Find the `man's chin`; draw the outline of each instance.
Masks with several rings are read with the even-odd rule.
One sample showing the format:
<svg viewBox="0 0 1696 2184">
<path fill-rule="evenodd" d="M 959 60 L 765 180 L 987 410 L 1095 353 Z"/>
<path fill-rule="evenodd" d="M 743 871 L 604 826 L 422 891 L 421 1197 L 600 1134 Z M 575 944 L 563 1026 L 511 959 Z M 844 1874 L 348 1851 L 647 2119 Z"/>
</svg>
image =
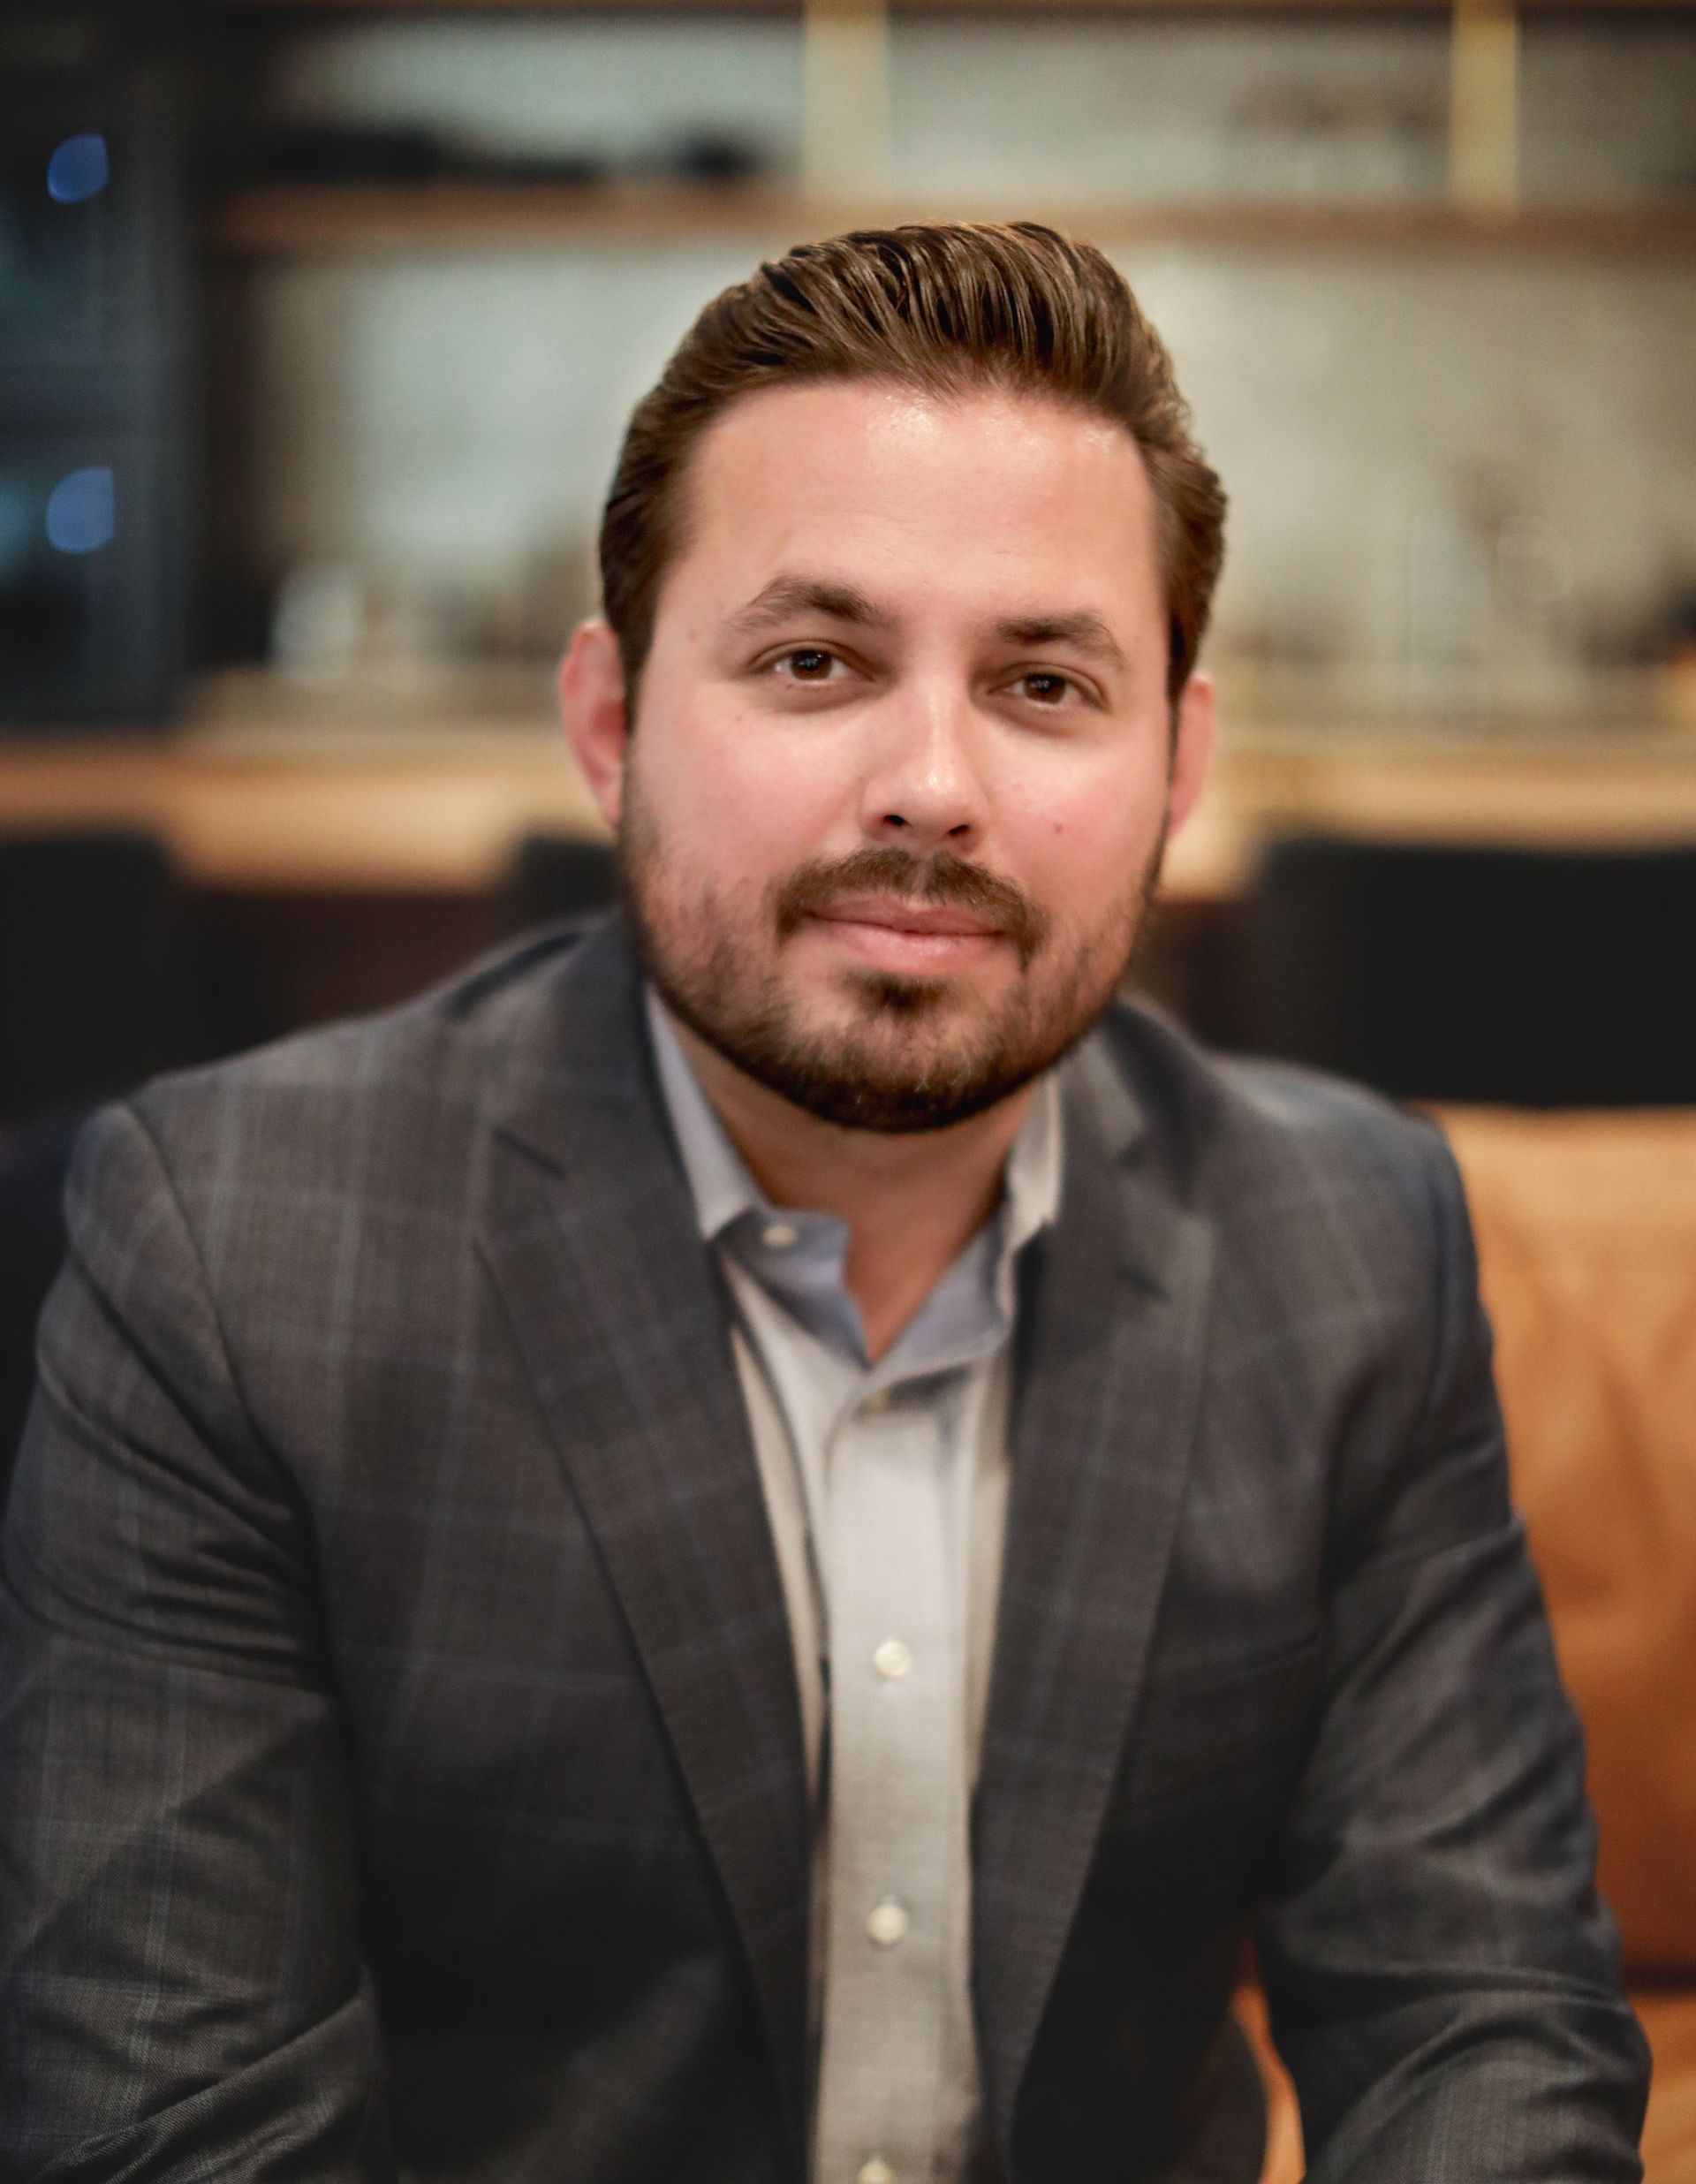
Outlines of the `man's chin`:
<svg viewBox="0 0 1696 2184">
<path fill-rule="evenodd" d="M 952 1086 L 944 1090 L 923 1083 L 868 1077 L 852 1081 L 836 1079 L 826 1084 L 794 1084 L 784 1095 L 817 1119 L 842 1127 L 890 1135 L 926 1135 L 959 1125 L 1011 1096 L 1011 1088 L 990 1086 Z"/>
<path fill-rule="evenodd" d="M 1026 1058 L 971 1051 L 962 1040 L 928 1038 L 888 1019 L 834 1037 L 822 1025 L 812 1041 L 804 1035 L 782 1050 L 768 1046 L 746 1050 L 738 1065 L 806 1111 L 838 1126 L 894 1134 L 930 1133 L 955 1126 L 994 1107 L 1025 1088 L 1043 1065 L 1026 1066 Z"/>
<path fill-rule="evenodd" d="M 908 1055 L 912 1068 L 936 1059 L 939 1044 L 957 1045 L 975 1027 L 981 1029 L 985 1005 L 961 979 L 925 974 L 885 972 L 858 965 L 841 967 L 819 993 L 796 997 L 793 1018 L 819 1037 L 863 1041 L 867 1051 Z"/>
</svg>

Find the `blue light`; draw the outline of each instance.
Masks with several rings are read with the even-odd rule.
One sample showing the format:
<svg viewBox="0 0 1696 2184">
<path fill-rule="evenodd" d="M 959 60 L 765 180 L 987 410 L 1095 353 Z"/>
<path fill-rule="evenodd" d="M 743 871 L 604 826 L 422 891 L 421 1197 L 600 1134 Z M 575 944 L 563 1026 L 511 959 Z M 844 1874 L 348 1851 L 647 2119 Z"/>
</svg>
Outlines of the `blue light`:
<svg viewBox="0 0 1696 2184">
<path fill-rule="evenodd" d="M 110 178 L 108 150 L 104 136 L 93 132 L 69 136 L 54 149 L 47 166 L 47 187 L 49 196 L 61 204 L 74 204 L 94 197 L 107 186 Z"/>
<path fill-rule="evenodd" d="M 46 532 L 50 544 L 66 554 L 91 553 L 110 542 L 115 533 L 115 485 L 113 471 L 110 466 L 97 466 L 78 469 L 64 476 L 53 489 L 46 510 Z"/>
</svg>

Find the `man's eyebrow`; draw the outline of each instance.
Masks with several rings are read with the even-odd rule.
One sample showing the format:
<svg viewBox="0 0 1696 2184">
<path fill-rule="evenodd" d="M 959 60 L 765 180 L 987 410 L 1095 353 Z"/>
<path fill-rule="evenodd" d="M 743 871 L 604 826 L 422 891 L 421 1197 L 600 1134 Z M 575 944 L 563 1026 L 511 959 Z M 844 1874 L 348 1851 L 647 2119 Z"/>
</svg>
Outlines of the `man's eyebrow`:
<svg viewBox="0 0 1696 2184">
<path fill-rule="evenodd" d="M 741 633 L 753 634 L 799 615 L 813 614 L 851 624 L 871 626 L 886 624 L 890 618 L 867 595 L 852 586 L 794 575 L 776 576 L 731 617 L 731 626 Z"/>
<path fill-rule="evenodd" d="M 1034 616 L 1004 620 L 996 626 L 996 634 L 1002 642 L 1013 646 L 1066 645 L 1123 670 L 1127 666 L 1125 656 L 1103 618 L 1091 610 L 1074 613 Z"/>
<path fill-rule="evenodd" d="M 799 616 L 811 614 L 859 626 L 888 627 L 895 618 L 855 586 L 793 574 L 776 577 L 731 618 L 731 627 L 741 634 L 753 635 Z M 1020 616 L 1002 619 L 993 632 L 998 642 L 1017 647 L 1065 645 L 1124 671 L 1128 662 L 1104 619 L 1092 610 L 1073 612 Z"/>
</svg>

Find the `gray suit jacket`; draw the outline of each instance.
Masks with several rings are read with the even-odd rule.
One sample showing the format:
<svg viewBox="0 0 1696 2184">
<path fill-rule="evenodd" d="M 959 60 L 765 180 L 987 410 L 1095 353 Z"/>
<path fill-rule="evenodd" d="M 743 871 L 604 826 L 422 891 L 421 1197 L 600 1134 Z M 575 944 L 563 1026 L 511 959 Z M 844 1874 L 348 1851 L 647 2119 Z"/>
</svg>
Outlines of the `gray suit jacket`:
<svg viewBox="0 0 1696 2184">
<path fill-rule="evenodd" d="M 528 2184 L 793 2184 L 803 2173 L 808 1817 L 798 1701 L 783 1598 L 715 1273 L 663 1122 L 624 930 L 616 916 L 535 942 L 405 1009 L 149 1088 L 86 1133 L 69 1194 L 72 1252 L 42 1320 L 40 1383 L 5 1522 L 0 1731 L 0 2178 Z M 1005 1574 L 974 1829 L 976 2008 L 996 2162 L 1020 2184 L 1254 2178 L 1260 2117 L 1224 2005 L 1252 1931 L 1303 2108 L 1314 2180 L 1444 2184 L 1634 2179 L 1647 2064 L 1594 1885 L 1580 1747 L 1513 1513 L 1461 1190 L 1437 1134 L 1361 1094 L 1291 1073 L 1211 1060 L 1156 1019 L 1119 1005 L 1063 1066 L 1069 1164 L 1061 1214 L 1022 1276 Z"/>
</svg>

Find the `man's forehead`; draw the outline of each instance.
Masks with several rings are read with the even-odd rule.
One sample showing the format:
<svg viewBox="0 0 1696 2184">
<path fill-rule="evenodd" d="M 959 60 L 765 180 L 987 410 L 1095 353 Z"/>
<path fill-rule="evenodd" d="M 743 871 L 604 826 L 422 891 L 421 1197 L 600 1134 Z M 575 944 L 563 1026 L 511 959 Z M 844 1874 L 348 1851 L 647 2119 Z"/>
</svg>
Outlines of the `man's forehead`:
<svg viewBox="0 0 1696 2184">
<path fill-rule="evenodd" d="M 791 461 L 813 469 L 838 468 L 850 474 L 872 461 L 920 459 L 973 437 L 1008 462 L 1071 458 L 1102 471 L 1120 490 L 1132 478 L 1149 490 L 1140 449 L 1124 424 L 1058 395 L 1032 389 L 980 383 L 947 391 L 927 390 L 894 378 L 827 378 L 761 388 L 738 396 L 707 426 L 695 449 L 691 468 L 734 475 L 760 462 L 772 442 L 782 441 Z"/>
<path fill-rule="evenodd" d="M 704 434 L 683 481 L 676 540 L 680 560 L 705 549 L 716 612 L 744 618 L 770 607 L 826 606 L 825 591 L 837 589 L 843 619 L 868 620 L 867 603 L 886 613 L 901 608 L 900 591 L 877 580 L 881 565 L 915 548 L 939 578 L 954 575 L 980 595 L 993 592 L 997 619 L 1031 621 L 1085 615 L 1112 622 L 1129 573 L 1158 562 L 1157 512 L 1139 450 L 1124 428 L 1050 398 L 989 389 L 940 397 L 884 383 L 831 382 L 764 391 L 741 398 Z M 1066 580 L 1056 586 L 1056 562 L 1066 563 Z"/>
</svg>

